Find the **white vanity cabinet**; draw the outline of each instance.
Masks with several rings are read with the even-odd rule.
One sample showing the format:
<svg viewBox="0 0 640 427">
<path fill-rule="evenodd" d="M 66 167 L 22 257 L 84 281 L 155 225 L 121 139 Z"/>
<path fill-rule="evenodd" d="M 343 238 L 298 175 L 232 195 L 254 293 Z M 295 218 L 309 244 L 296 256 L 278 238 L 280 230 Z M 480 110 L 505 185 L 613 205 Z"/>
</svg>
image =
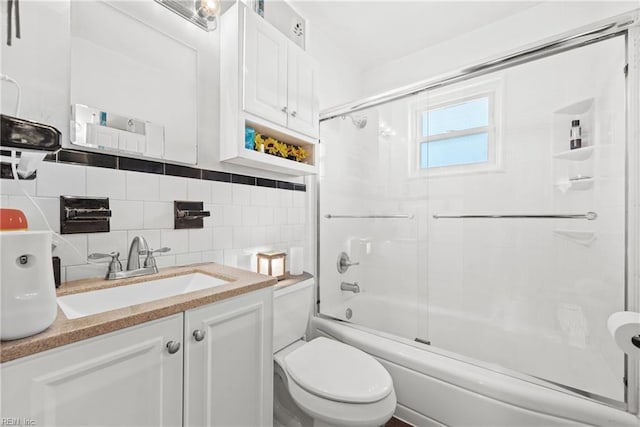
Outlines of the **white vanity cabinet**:
<svg viewBox="0 0 640 427">
<path fill-rule="evenodd" d="M 19 420 L 24 425 L 55 426 L 224 426 L 243 425 L 268 426 L 272 424 L 273 391 L 272 350 L 272 320 L 273 290 L 269 287 L 146 323 L 74 343 L 4 363 L 0 367 L 1 387 L 0 418 Z M 196 340 L 195 330 L 202 332 Z"/>
<path fill-rule="evenodd" d="M 2 364 L 0 368 L 1 380 L 1 414 L 3 419 L 16 418 L 26 425 L 25 419 L 32 420 L 38 426 L 174 426 L 182 424 L 182 380 L 183 352 L 181 348 L 171 355 L 167 349 L 167 342 L 182 342 L 182 313 L 172 316 L 71 344 Z"/>
<path fill-rule="evenodd" d="M 184 390 L 185 426 L 267 426 L 273 423 L 273 390 L 272 333 L 273 291 L 270 287 L 265 289 L 210 305 L 190 310 L 185 313 L 184 333 L 185 341 Z"/>
<path fill-rule="evenodd" d="M 313 58 L 268 22 L 239 1 L 221 17 L 220 26 L 221 47 L 220 64 L 221 93 L 220 118 L 220 160 L 297 176 L 317 173 L 315 153 L 319 135 L 318 66 Z M 303 163 L 258 152 L 245 147 L 245 127 L 251 127 L 257 132 L 289 144 L 302 147 L 310 154 Z"/>
</svg>

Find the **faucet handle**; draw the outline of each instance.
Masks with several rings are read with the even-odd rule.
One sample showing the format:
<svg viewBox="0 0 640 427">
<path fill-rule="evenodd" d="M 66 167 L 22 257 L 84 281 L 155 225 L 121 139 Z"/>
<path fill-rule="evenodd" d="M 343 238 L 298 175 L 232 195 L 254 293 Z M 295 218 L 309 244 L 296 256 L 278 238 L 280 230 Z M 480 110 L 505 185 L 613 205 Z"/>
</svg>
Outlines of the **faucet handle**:
<svg viewBox="0 0 640 427">
<path fill-rule="evenodd" d="M 343 252 L 341 252 L 338 257 L 337 262 L 337 269 L 340 274 L 343 274 L 350 268 L 348 267 L 357 266 L 361 263 L 359 262 L 351 262 L 351 261 L 347 253 Z"/>
<path fill-rule="evenodd" d="M 162 248 L 150 250 L 149 249 L 148 254 L 161 253 L 165 253 L 170 251 L 172 249 L 168 247 L 162 247 Z"/>
<path fill-rule="evenodd" d="M 165 253 L 170 251 L 171 249 L 168 247 L 161 247 L 163 248 L 156 249 L 154 250 L 150 249 L 146 251 L 146 256 L 143 267 L 148 268 L 157 268 L 155 259 L 152 254 L 159 253 Z"/>
<path fill-rule="evenodd" d="M 108 269 L 106 277 L 109 278 L 115 278 L 115 274 L 122 271 L 122 265 L 119 259 L 120 252 L 115 251 L 108 254 L 102 253 L 93 253 L 87 256 L 87 260 L 97 260 L 107 258 L 111 258 Z"/>
</svg>

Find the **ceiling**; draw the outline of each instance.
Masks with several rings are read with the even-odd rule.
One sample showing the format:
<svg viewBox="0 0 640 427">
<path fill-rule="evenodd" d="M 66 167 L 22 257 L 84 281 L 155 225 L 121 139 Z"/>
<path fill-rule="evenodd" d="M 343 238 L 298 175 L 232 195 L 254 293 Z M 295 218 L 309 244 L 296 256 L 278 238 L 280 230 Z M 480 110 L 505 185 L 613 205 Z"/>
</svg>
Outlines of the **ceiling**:
<svg viewBox="0 0 640 427">
<path fill-rule="evenodd" d="M 323 34 L 330 34 L 340 47 L 362 68 L 370 67 L 393 60 L 453 38 L 462 33 L 469 32 L 497 21 L 536 5 L 540 1 L 419 1 L 389 0 L 385 1 L 291 0 L 291 4 L 309 21 L 311 34 L 316 30 Z"/>
</svg>

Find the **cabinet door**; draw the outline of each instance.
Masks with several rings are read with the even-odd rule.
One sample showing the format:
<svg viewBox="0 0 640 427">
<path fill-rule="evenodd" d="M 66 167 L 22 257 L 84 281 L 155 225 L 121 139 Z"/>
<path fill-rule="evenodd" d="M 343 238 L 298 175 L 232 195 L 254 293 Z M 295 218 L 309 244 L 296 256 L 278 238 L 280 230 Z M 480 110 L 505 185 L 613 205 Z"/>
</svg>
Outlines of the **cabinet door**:
<svg viewBox="0 0 640 427">
<path fill-rule="evenodd" d="M 315 138 L 317 138 L 319 133 L 319 104 L 317 90 L 317 67 L 315 62 L 310 56 L 295 45 L 291 44 L 288 53 L 288 108 L 289 112 L 288 127 L 291 129 Z"/>
<path fill-rule="evenodd" d="M 32 420 L 37 426 L 177 426 L 182 424 L 182 350 L 170 355 L 166 347 L 168 340 L 182 341 L 182 313 L 167 318 L 90 339 L 3 364 L 0 368 L 2 374 L 1 395 L 2 418 L 20 418 L 23 425 L 28 425 L 24 418 Z"/>
<path fill-rule="evenodd" d="M 272 424 L 273 414 L 272 301 L 272 289 L 268 288 L 207 306 L 194 309 L 185 313 L 185 411 L 184 426 L 267 426 Z M 194 335 L 195 330 L 204 333 L 199 342 Z"/>
<path fill-rule="evenodd" d="M 260 117 L 281 125 L 286 126 L 287 118 L 287 50 L 288 40 L 277 30 L 252 11 L 245 9 L 245 41 L 244 64 L 244 110 Z"/>
</svg>

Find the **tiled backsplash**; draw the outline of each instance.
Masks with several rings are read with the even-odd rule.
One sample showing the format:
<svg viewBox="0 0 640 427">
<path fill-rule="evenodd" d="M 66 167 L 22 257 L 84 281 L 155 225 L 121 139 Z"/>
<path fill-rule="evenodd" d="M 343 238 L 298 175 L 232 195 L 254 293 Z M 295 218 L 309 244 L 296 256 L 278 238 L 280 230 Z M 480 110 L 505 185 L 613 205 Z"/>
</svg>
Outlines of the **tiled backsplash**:
<svg viewBox="0 0 640 427">
<path fill-rule="evenodd" d="M 255 185 L 262 178 L 253 178 L 253 186 L 247 177 L 238 176 L 241 183 L 223 182 L 114 169 L 50 162 L 45 162 L 38 168 L 37 179 L 20 182 L 41 208 L 54 231 L 59 232 L 59 195 L 109 197 L 112 213 L 110 233 L 63 235 L 78 249 L 80 255 L 62 240 L 53 253 L 61 258 L 63 282 L 90 277 L 100 277 L 106 273 L 107 264 L 87 264 L 86 257 L 89 253 L 118 251 L 125 262 L 130 241 L 136 235 L 145 236 L 151 248 L 166 246 L 172 248 L 169 253 L 157 257 L 158 267 L 163 267 L 211 261 L 244 268 L 255 268 L 254 253 L 260 250 L 287 250 L 292 246 L 303 246 L 307 252 L 307 192 L 269 187 L 286 183 L 290 189 L 294 184 L 268 180 Z M 205 209 L 211 211 L 211 216 L 204 219 L 204 229 L 173 230 L 173 200 L 186 200 L 203 201 Z M 41 216 L 12 180 L 3 179 L 0 183 L 1 206 L 22 209 L 29 220 L 30 229 L 47 229 Z M 216 172 L 202 170 L 203 174 Z"/>
</svg>

